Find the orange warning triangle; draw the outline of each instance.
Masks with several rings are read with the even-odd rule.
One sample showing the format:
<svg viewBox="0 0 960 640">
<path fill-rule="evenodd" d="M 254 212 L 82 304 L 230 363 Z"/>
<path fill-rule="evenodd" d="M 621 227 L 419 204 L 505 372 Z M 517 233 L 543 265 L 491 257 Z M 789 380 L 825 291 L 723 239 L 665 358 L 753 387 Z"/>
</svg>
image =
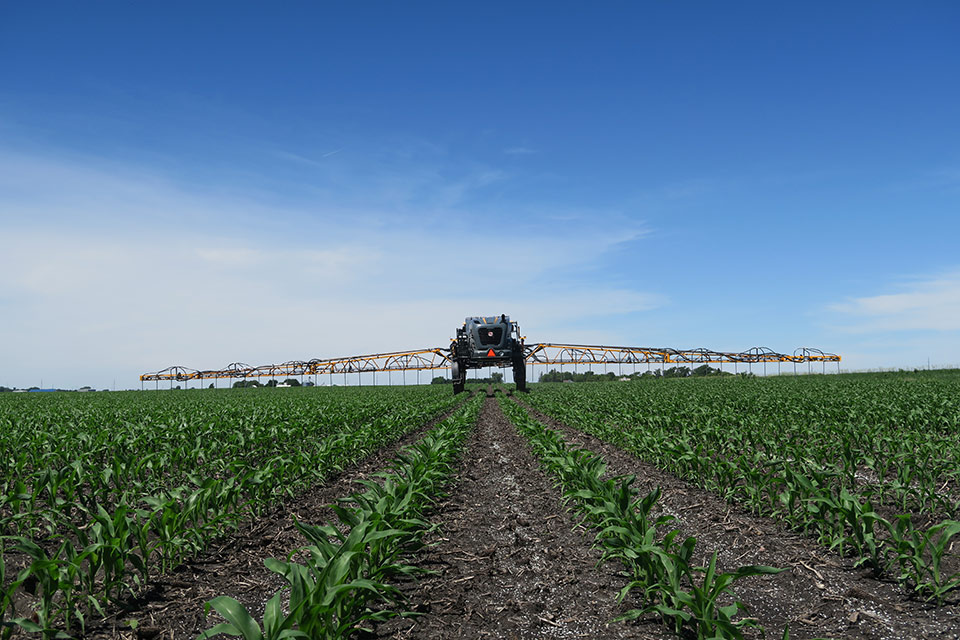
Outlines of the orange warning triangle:
<svg viewBox="0 0 960 640">
<path fill-rule="evenodd" d="M 488 356 L 486 357 L 495 357 L 495 353 L 493 349 L 489 349 L 486 355 Z"/>
</svg>

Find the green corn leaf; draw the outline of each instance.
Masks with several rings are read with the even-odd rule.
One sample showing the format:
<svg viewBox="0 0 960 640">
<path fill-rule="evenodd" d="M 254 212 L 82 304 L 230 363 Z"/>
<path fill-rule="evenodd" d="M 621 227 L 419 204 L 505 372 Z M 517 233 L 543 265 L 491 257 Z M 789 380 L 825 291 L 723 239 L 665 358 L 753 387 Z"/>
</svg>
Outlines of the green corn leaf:
<svg viewBox="0 0 960 640">
<path fill-rule="evenodd" d="M 647 610 L 643 609 L 632 609 L 621 615 L 614 618 L 615 622 L 635 620 L 644 616 L 651 612 Z"/>
<path fill-rule="evenodd" d="M 43 631 L 43 627 L 28 618 L 17 618 L 9 621 L 9 624 L 14 625 L 30 633 L 38 633 Z"/>
<path fill-rule="evenodd" d="M 253 618 L 242 604 L 233 598 L 226 596 L 219 596 L 209 601 L 208 605 L 214 609 L 233 626 L 236 632 L 230 635 L 241 635 L 246 640 L 261 640 L 263 636 L 260 626 Z"/>
<path fill-rule="evenodd" d="M 294 610 L 288 616 L 284 617 L 281 605 L 281 593 L 277 592 L 266 604 L 263 621 L 264 629 L 264 640 L 279 640 L 285 638 L 293 638 L 310 637 L 305 632 L 293 629 L 298 611 Z"/>
<path fill-rule="evenodd" d="M 207 640 L 221 634 L 237 637 L 243 635 L 242 632 L 233 625 L 229 623 L 220 623 L 204 631 L 199 635 L 197 636 L 196 640 Z"/>
<path fill-rule="evenodd" d="M 775 575 L 788 570 L 789 569 L 762 565 L 749 565 L 738 567 L 733 573 L 734 579 L 738 580 L 745 577 L 757 575 Z"/>
</svg>

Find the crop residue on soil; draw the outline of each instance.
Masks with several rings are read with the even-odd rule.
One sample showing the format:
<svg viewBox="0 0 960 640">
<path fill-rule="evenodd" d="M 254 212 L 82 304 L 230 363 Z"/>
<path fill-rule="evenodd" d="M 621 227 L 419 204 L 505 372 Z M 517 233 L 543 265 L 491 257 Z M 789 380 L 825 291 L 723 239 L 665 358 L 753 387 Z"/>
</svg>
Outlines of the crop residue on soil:
<svg viewBox="0 0 960 640">
<path fill-rule="evenodd" d="M 491 638 L 663 638 L 672 637 L 656 625 L 630 626 L 610 621 L 627 609 L 616 604 L 616 595 L 624 583 L 611 565 L 597 568 L 599 552 L 591 548 L 590 539 L 574 528 L 575 522 L 560 505 L 560 493 L 540 468 L 525 442 L 492 399 L 487 398 L 475 433 L 468 442 L 460 480 L 447 501 L 440 505 L 436 519 L 442 530 L 421 554 L 417 562 L 438 573 L 406 586 L 414 610 L 423 614 L 411 619 L 393 620 L 376 630 L 379 637 L 436 639 Z"/>
</svg>

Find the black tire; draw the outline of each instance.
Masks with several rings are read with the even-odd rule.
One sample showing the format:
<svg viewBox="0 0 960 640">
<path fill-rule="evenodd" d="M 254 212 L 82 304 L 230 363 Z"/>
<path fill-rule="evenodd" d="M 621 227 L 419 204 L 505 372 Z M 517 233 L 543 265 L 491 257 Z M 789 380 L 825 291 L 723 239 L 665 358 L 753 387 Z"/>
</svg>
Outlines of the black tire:
<svg viewBox="0 0 960 640">
<path fill-rule="evenodd" d="M 527 392 L 526 381 L 526 375 L 525 362 L 522 360 L 515 360 L 513 366 L 514 381 L 515 381 L 517 391 L 522 392 Z"/>
<path fill-rule="evenodd" d="M 464 392 L 466 380 L 466 368 L 465 364 L 458 360 L 454 360 L 451 366 L 451 376 L 453 380 L 454 390 L 455 395 Z"/>
</svg>

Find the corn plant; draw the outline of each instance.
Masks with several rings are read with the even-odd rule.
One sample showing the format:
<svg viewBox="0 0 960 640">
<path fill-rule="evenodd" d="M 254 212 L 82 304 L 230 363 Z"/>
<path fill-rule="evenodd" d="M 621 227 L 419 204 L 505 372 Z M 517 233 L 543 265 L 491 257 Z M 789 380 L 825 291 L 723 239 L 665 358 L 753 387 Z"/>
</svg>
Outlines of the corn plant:
<svg viewBox="0 0 960 640">
<path fill-rule="evenodd" d="M 653 603 L 644 608 L 626 613 L 621 619 L 632 619 L 648 613 L 655 613 L 671 624 L 672 630 L 680 636 L 684 628 L 692 626 L 698 638 L 734 638 L 740 640 L 744 638 L 742 630 L 746 627 L 760 627 L 751 617 L 734 620 L 735 616 L 747 610 L 743 602 L 735 601 L 722 607 L 718 602 L 722 598 L 732 594 L 731 586 L 735 581 L 750 576 L 775 574 L 784 570 L 758 565 L 739 567 L 735 572 L 719 573 L 716 568 L 717 551 L 714 551 L 706 568 L 692 567 L 690 561 L 696 540 L 688 537 L 674 552 L 662 556 L 669 588 L 661 590 L 662 600 L 658 603 Z M 702 580 L 697 581 L 696 573 L 703 573 Z"/>
<path fill-rule="evenodd" d="M 931 527 L 924 532 L 915 528 L 909 515 L 900 515 L 893 524 L 886 523 L 890 536 L 892 550 L 890 564 L 896 564 L 899 571 L 898 578 L 902 583 L 911 585 L 917 594 L 941 605 L 949 592 L 960 587 L 960 572 L 947 576 L 943 575 L 941 568 L 943 557 L 952 538 L 960 532 L 960 521 L 945 521 Z"/>
<path fill-rule="evenodd" d="M 19 572 L 14 582 L 15 586 L 28 585 L 27 589 L 37 597 L 37 604 L 32 617 L 19 617 L 8 621 L 9 628 L 18 628 L 23 631 L 40 633 L 45 638 L 70 638 L 71 623 L 78 619 L 82 627 L 84 619 L 76 605 L 76 577 L 79 571 L 78 561 L 83 559 L 77 555 L 70 541 L 64 541 L 56 552 L 52 555 L 28 539 L 18 538 L 11 550 L 23 554 L 30 559 L 30 564 Z M 66 631 L 56 629 L 54 624 L 61 617 L 66 625 Z"/>
<path fill-rule="evenodd" d="M 407 534 L 401 530 L 379 528 L 376 523 L 362 517 L 345 535 L 335 527 L 319 527 L 312 531 L 299 527 L 313 543 L 304 549 L 311 556 L 305 564 L 267 560 L 267 567 L 284 577 L 290 585 L 291 624 L 310 638 L 343 638 L 368 622 L 381 621 L 399 614 L 393 610 L 402 604 L 401 592 L 386 581 L 395 573 L 410 574 L 414 568 L 397 562 L 397 556 Z M 373 602 L 384 603 L 382 608 L 371 608 Z"/>
<path fill-rule="evenodd" d="M 263 619 L 263 628 L 238 601 L 227 596 L 219 596 L 205 604 L 205 610 L 208 614 L 211 608 L 215 610 L 228 622 L 220 623 L 198 636 L 205 639 L 221 634 L 244 638 L 244 640 L 282 640 L 288 638 L 301 638 L 310 637 L 305 633 L 292 628 L 299 610 L 295 609 L 288 615 L 284 615 L 281 606 L 281 594 L 277 593 L 267 602 Z"/>
<path fill-rule="evenodd" d="M 881 517 L 875 512 L 869 500 L 863 503 L 843 489 L 839 498 L 838 507 L 844 518 L 847 532 L 845 539 L 851 546 L 857 559 L 855 566 L 868 565 L 877 576 L 883 572 L 885 566 L 884 557 L 884 542 L 877 537 L 876 526 L 889 527 L 889 522 Z"/>
<path fill-rule="evenodd" d="M 6 621 L 8 612 L 12 612 L 13 602 L 13 594 L 20 585 L 15 582 L 9 585 L 7 581 L 5 558 L 5 541 L 4 537 L 0 536 L 0 640 L 6 640 L 13 634 L 15 623 Z"/>
</svg>

